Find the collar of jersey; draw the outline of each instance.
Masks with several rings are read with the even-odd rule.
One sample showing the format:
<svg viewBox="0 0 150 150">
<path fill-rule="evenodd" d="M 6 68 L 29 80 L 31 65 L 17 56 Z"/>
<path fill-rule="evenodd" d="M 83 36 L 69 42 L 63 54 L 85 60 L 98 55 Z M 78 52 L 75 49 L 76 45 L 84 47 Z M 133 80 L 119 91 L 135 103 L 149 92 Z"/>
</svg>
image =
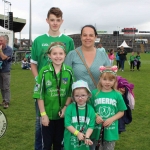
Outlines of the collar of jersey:
<svg viewBox="0 0 150 150">
<path fill-rule="evenodd" d="M 47 33 L 45 34 L 49 37 L 53 37 L 53 38 L 57 37 L 61 37 L 62 35 L 62 33 L 59 34 L 61 35 L 56 36 L 52 36 Z"/>
<path fill-rule="evenodd" d="M 54 71 L 54 68 L 52 67 L 52 63 L 49 64 L 49 69 L 50 71 Z M 64 64 L 63 64 L 62 69 L 63 70 L 61 71 L 66 70 L 66 68 Z"/>
</svg>

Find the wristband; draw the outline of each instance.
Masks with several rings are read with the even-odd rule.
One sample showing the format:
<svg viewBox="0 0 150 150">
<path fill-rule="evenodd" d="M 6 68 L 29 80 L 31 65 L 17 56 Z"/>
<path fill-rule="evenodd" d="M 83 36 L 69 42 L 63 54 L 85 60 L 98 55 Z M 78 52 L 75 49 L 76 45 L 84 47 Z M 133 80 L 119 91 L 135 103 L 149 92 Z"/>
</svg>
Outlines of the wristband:
<svg viewBox="0 0 150 150">
<path fill-rule="evenodd" d="M 41 115 L 42 116 L 46 115 L 46 112 L 42 112 Z"/>
<path fill-rule="evenodd" d="M 36 83 L 38 80 L 38 76 L 36 76 L 35 79 Z"/>
<path fill-rule="evenodd" d="M 75 130 L 74 134 L 76 137 L 79 132 L 78 130 Z"/>
<path fill-rule="evenodd" d="M 67 104 L 63 105 L 67 107 L 68 105 Z"/>
</svg>

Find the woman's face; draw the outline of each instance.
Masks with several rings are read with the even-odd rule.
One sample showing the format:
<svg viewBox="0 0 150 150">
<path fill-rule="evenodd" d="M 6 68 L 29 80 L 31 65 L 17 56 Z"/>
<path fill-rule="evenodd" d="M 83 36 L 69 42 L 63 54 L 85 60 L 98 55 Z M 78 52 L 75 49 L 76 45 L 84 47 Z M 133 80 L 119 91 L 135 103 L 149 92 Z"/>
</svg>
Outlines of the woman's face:
<svg viewBox="0 0 150 150">
<path fill-rule="evenodd" d="M 87 47 L 94 47 L 95 42 L 97 35 L 96 37 L 95 33 L 93 29 L 89 27 L 85 27 L 82 32 L 81 37 L 82 46 Z"/>
</svg>

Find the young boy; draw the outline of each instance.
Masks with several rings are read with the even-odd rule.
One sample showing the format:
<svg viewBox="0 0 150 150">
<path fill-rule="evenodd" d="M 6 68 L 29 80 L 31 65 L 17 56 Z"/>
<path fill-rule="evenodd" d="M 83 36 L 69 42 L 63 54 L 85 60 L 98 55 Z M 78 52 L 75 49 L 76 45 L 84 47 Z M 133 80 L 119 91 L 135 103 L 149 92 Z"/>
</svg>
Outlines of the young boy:
<svg viewBox="0 0 150 150">
<path fill-rule="evenodd" d="M 66 49 L 67 53 L 72 50 L 74 49 L 74 44 L 73 40 L 69 37 L 65 35 L 60 33 L 60 27 L 63 22 L 62 15 L 63 15 L 62 11 L 58 8 L 56 7 L 52 7 L 48 12 L 46 22 L 47 22 L 49 26 L 49 32 L 40 36 L 35 39 L 32 46 L 31 57 L 31 69 L 36 82 L 37 82 L 39 72 L 43 66 L 47 65 L 49 59 L 47 55 L 45 55 L 45 53 L 51 43 L 54 42 L 58 41 L 63 43 L 66 47 Z M 37 100 L 35 99 L 36 115 L 36 123 L 35 142 L 35 150 L 41 150 L 42 148 L 42 142 L 41 127 L 39 113 L 39 109 L 37 104 Z M 34 95 L 33 94 L 33 98 L 35 98 Z M 35 89 L 36 91 L 36 88 Z"/>
</svg>

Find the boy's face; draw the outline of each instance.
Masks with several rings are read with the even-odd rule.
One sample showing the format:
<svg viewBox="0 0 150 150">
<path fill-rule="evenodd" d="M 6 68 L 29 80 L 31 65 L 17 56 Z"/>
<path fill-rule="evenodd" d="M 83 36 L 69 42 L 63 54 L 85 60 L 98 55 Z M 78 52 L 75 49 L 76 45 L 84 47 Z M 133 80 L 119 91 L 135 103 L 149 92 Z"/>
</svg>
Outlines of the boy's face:
<svg viewBox="0 0 150 150">
<path fill-rule="evenodd" d="M 56 17 L 55 15 L 51 14 L 50 13 L 49 18 L 46 19 L 46 20 L 49 25 L 50 29 L 54 32 L 55 32 L 59 31 L 60 27 L 63 22 L 62 18 L 60 17 Z"/>
</svg>

